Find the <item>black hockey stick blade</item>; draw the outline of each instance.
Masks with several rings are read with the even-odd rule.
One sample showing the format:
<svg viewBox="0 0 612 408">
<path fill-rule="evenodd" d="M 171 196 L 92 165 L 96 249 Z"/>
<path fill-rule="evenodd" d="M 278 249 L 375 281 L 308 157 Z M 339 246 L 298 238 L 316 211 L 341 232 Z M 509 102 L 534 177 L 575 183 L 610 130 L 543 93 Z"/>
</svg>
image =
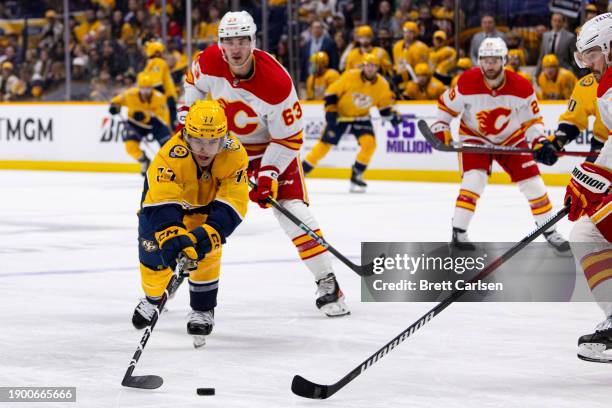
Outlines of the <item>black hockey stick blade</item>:
<svg viewBox="0 0 612 408">
<path fill-rule="evenodd" d="M 314 399 L 325 399 L 332 395 L 336 391 L 329 393 L 330 386 L 326 385 L 322 385 L 314 383 L 306 379 L 299 375 L 295 375 L 292 381 L 291 389 L 293 393 L 297 395 L 305 398 Z"/>
<path fill-rule="evenodd" d="M 126 387 L 136 388 L 143 389 L 156 389 L 162 386 L 164 380 L 160 377 L 155 375 L 131 376 L 126 375 L 122 381 L 122 385 Z"/>
<path fill-rule="evenodd" d="M 455 150 L 452 147 L 445 144 L 440 140 L 434 136 L 425 120 L 420 119 L 417 123 L 417 126 L 428 143 L 436 150 L 451 152 Z"/>
</svg>

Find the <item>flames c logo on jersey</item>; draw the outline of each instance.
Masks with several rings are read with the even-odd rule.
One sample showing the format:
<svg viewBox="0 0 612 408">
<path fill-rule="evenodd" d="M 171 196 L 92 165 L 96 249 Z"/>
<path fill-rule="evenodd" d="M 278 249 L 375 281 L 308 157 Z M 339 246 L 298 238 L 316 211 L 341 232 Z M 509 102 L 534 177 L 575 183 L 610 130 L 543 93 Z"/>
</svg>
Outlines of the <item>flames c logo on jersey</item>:
<svg viewBox="0 0 612 408">
<path fill-rule="evenodd" d="M 239 136 L 244 136 L 252 134 L 258 127 L 257 113 L 247 104 L 239 100 L 233 101 L 227 101 L 221 98 L 217 101 L 224 107 L 228 122 L 228 129 Z"/>
<path fill-rule="evenodd" d="M 476 116 L 479 126 L 479 131 L 486 136 L 494 136 L 499 134 L 507 127 L 510 121 L 509 117 L 512 111 L 510 109 L 503 107 L 499 107 L 491 110 L 484 110 L 477 113 Z"/>
</svg>

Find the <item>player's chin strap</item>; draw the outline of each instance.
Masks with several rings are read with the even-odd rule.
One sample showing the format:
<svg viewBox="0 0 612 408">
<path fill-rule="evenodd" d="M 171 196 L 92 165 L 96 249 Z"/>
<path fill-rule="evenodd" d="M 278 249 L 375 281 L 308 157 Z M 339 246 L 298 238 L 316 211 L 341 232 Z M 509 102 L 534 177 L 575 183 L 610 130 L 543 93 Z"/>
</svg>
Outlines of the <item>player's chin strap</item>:
<svg viewBox="0 0 612 408">
<path fill-rule="evenodd" d="M 268 200 L 272 207 L 273 207 L 280 212 L 303 231 L 316 242 L 335 256 L 348 267 L 360 276 L 369 276 L 373 275 L 373 262 L 366 265 L 357 265 L 348 259 L 332 246 L 321 236 L 320 236 L 308 226 L 298 218 L 290 211 L 280 204 L 277 200 L 270 196 Z M 254 189 L 258 188 L 253 181 L 249 180 L 249 186 Z M 386 255 L 382 254 L 378 257 L 383 257 Z"/>
</svg>

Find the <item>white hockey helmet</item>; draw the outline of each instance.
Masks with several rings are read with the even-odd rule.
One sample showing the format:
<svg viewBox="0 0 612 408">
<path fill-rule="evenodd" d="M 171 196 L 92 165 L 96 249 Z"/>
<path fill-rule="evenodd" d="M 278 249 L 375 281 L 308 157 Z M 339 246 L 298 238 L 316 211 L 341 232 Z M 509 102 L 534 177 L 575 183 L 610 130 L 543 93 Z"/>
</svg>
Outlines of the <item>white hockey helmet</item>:
<svg viewBox="0 0 612 408">
<path fill-rule="evenodd" d="M 610 52 L 610 44 L 612 40 L 612 12 L 599 15 L 588 21 L 582 26 L 576 42 L 577 51 L 574 52 L 574 57 L 577 64 L 581 68 L 587 68 L 589 64 L 594 61 L 585 55 L 585 51 L 598 47 L 604 55 L 607 63 L 611 66 L 611 61 L 609 61 L 608 56 Z"/>
<path fill-rule="evenodd" d="M 255 47 L 255 43 L 257 27 L 252 16 L 248 12 L 244 11 L 233 12 L 229 11 L 223 16 L 219 24 L 218 30 L 219 46 L 221 46 L 221 40 L 224 38 L 228 38 L 248 36 L 251 40 L 251 46 L 253 50 Z"/>
<path fill-rule="evenodd" d="M 507 60 L 508 50 L 505 42 L 503 39 L 496 37 L 491 37 L 489 38 L 485 38 L 480 45 L 478 51 L 478 58 L 479 60 L 484 57 L 501 57 L 504 65 L 506 64 Z"/>
</svg>

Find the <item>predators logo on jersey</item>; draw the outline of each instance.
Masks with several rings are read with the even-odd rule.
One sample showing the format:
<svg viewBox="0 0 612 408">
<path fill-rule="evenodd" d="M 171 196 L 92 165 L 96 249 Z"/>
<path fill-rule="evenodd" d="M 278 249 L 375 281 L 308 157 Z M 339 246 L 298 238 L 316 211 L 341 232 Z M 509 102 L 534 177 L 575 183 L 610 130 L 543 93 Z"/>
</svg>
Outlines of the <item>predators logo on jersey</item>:
<svg viewBox="0 0 612 408">
<path fill-rule="evenodd" d="M 371 96 L 361 93 L 355 92 L 353 93 L 352 94 L 352 99 L 353 103 L 357 108 L 364 109 L 369 109 L 372 105 L 373 101 Z"/>
<path fill-rule="evenodd" d="M 509 125 L 509 117 L 512 111 L 510 109 L 503 107 L 499 107 L 494 109 L 481 111 L 476 114 L 476 119 L 477 117 L 480 132 L 484 135 L 496 135 L 502 132 Z M 503 122 L 498 125 L 498 122 Z"/>
<path fill-rule="evenodd" d="M 188 155 L 188 151 L 184 146 L 178 145 L 174 145 L 170 151 L 169 156 L 173 158 L 182 158 L 187 156 Z"/>
</svg>

